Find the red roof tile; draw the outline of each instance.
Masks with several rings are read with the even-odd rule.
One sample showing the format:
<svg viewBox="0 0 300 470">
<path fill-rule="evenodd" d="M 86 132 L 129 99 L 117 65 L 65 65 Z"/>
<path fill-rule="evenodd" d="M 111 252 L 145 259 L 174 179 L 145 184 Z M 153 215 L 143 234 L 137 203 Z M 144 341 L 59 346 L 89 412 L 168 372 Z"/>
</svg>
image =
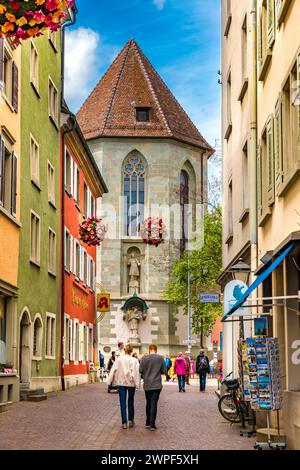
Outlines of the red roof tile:
<svg viewBox="0 0 300 470">
<path fill-rule="evenodd" d="M 127 43 L 83 105 L 78 113 L 77 118 L 84 135 L 87 140 L 100 137 L 141 137 L 172 138 L 204 148 L 213 154 L 213 150 L 200 133 L 134 40 Z M 150 107 L 150 122 L 136 122 L 136 107 Z"/>
</svg>

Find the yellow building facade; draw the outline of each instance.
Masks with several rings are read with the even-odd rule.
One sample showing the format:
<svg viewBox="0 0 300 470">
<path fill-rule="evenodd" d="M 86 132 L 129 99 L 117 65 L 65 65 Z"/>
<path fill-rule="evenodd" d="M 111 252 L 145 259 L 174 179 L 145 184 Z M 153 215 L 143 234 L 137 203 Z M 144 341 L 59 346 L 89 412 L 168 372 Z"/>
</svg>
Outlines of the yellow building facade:
<svg viewBox="0 0 300 470">
<path fill-rule="evenodd" d="M 16 48 L 10 40 L 0 38 L 0 411 L 6 408 L 8 403 L 18 400 L 19 392 L 18 379 L 16 375 L 17 353 L 17 307 L 18 285 L 18 269 L 20 222 L 20 96 L 19 90 L 20 74 L 20 62 L 21 52 L 20 47 Z M 13 373 L 9 373 L 8 369 L 13 369 Z"/>
<path fill-rule="evenodd" d="M 280 414 L 281 426 L 290 449 L 300 449 L 300 305 L 297 296 L 300 289 L 300 25 L 300 0 L 222 0 L 222 105 L 224 217 L 223 250 L 223 272 L 219 282 L 224 286 L 230 279 L 229 270 L 241 256 L 251 267 L 251 282 L 262 272 L 266 265 L 276 258 L 292 242 L 292 251 L 278 267 L 252 295 L 270 298 L 266 306 L 252 307 L 252 313 L 264 314 L 268 320 L 268 336 L 278 337 L 280 345 L 281 372 L 284 394 L 284 404 Z M 224 371 L 238 373 L 238 363 L 235 345 L 239 335 L 239 323 L 233 323 L 230 327 L 224 323 Z M 245 335 L 254 333 L 252 322 L 245 322 Z M 231 327 L 230 335 L 226 333 Z"/>
</svg>

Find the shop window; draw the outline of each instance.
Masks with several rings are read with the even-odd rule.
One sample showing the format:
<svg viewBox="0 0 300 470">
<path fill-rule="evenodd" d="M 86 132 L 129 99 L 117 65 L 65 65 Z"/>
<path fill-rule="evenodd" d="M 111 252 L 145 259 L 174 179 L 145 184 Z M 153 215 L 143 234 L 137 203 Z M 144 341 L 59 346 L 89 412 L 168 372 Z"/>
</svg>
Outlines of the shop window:
<svg viewBox="0 0 300 470">
<path fill-rule="evenodd" d="M 69 363 L 71 359 L 71 343 L 70 338 L 71 340 L 70 333 L 70 320 L 69 316 L 65 315 L 65 330 L 64 335 L 65 333 L 64 350 L 64 358 L 66 363 Z"/>
<path fill-rule="evenodd" d="M 0 363 L 5 364 L 6 362 L 6 331 L 7 311 L 7 301 L 4 297 L 0 296 Z"/>
<path fill-rule="evenodd" d="M 45 355 L 46 359 L 55 359 L 55 354 L 56 332 L 56 315 L 51 313 L 47 313 L 46 316 L 46 353 Z"/>
</svg>

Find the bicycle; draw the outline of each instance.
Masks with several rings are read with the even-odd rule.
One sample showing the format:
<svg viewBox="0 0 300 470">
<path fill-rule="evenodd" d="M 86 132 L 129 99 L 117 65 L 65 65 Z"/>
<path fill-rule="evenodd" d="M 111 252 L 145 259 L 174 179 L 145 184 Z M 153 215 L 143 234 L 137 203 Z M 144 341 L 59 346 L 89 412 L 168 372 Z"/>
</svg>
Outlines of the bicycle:
<svg viewBox="0 0 300 470">
<path fill-rule="evenodd" d="M 227 392 L 219 399 L 218 406 L 219 411 L 223 418 L 232 423 L 241 423 L 243 428 L 245 427 L 245 422 L 250 422 L 255 418 L 250 414 L 252 414 L 248 402 L 244 401 L 240 385 L 240 381 L 237 379 L 229 379 L 227 378 L 233 374 L 232 373 L 228 374 L 222 382 L 222 384 L 226 386 Z"/>
</svg>

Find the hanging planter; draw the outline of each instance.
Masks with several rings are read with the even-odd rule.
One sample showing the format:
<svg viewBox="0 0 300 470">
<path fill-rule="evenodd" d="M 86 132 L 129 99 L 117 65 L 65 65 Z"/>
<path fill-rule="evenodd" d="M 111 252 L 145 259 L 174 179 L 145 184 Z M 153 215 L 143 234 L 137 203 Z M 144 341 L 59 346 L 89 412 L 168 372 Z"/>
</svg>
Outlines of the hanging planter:
<svg viewBox="0 0 300 470">
<path fill-rule="evenodd" d="M 149 217 L 149 218 L 145 220 L 141 227 L 140 232 L 144 243 L 148 245 L 157 247 L 165 241 L 167 235 L 167 231 L 166 227 L 161 218 L 153 218 Z"/>
<path fill-rule="evenodd" d="M 41 35 L 48 29 L 52 31 L 57 31 L 60 27 L 67 15 L 67 9 L 74 7 L 74 0 L 0 0 L 0 36 L 11 37 L 15 44 L 19 44 L 20 40 L 24 40 L 33 37 Z"/>
<path fill-rule="evenodd" d="M 104 239 L 108 229 L 107 225 L 104 222 L 102 218 L 97 218 L 94 217 L 90 218 L 84 218 L 82 222 L 79 226 L 79 236 L 81 241 L 89 246 L 99 246 Z"/>
</svg>

